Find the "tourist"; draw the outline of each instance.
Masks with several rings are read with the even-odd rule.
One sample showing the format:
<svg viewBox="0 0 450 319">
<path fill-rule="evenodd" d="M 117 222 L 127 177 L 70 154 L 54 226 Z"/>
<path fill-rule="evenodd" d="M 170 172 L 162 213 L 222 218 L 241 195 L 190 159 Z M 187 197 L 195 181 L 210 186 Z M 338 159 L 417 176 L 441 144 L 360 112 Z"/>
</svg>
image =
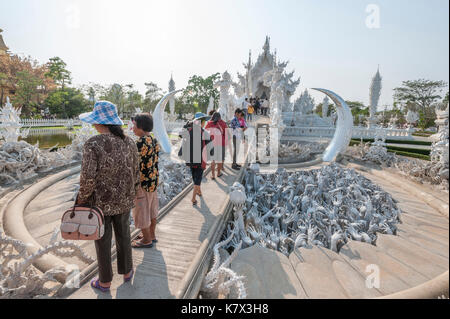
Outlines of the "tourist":
<svg viewBox="0 0 450 319">
<path fill-rule="evenodd" d="M 265 98 L 262 106 L 263 108 L 263 114 L 261 115 L 266 116 L 267 116 L 269 107 L 269 101 L 266 99 Z"/>
<path fill-rule="evenodd" d="M 247 117 L 248 113 L 248 108 L 250 104 L 249 101 L 248 97 L 247 99 L 246 97 L 242 104 L 242 109 L 240 109 L 244 112 L 244 116 Z"/>
<path fill-rule="evenodd" d="M 185 125 L 184 129 L 180 136 L 183 140 L 182 145 L 181 155 L 186 162 L 186 166 L 190 167 L 194 185 L 192 200 L 192 203 L 195 207 L 198 203 L 197 200 L 197 196 L 202 197 L 201 185 L 204 171 L 206 168 L 206 158 L 205 147 L 210 141 L 209 133 L 203 128 L 209 119 L 204 113 L 197 113 L 194 120 L 189 122 Z"/>
<path fill-rule="evenodd" d="M 247 115 L 248 121 L 253 121 L 253 115 L 255 112 L 255 106 L 252 105 L 254 104 L 250 104 L 248 107 L 248 117 Z"/>
<path fill-rule="evenodd" d="M 242 166 L 238 164 L 237 163 L 238 149 L 241 145 L 237 143 L 242 139 L 242 132 L 246 130 L 246 125 L 244 117 L 244 113 L 242 110 L 238 109 L 235 111 L 235 115 L 230 124 L 231 130 L 232 128 L 233 138 L 233 160 L 232 169 L 236 170 L 240 170 Z"/>
<path fill-rule="evenodd" d="M 258 97 L 255 102 L 255 113 L 257 116 L 260 112 L 261 108 L 261 102 L 259 101 L 261 101 Z"/>
<path fill-rule="evenodd" d="M 76 204 L 84 206 L 95 206 L 101 209 L 105 217 L 104 222 L 104 236 L 95 242 L 98 265 L 99 277 L 91 281 L 91 286 L 103 292 L 109 292 L 113 276 L 111 257 L 112 228 L 114 228 L 115 239 L 117 250 L 117 261 L 118 273 L 124 276 L 124 282 L 130 282 L 134 273 L 133 268 L 130 232 L 130 212 L 133 205 L 139 183 L 139 161 L 138 152 L 135 142 L 124 134 L 122 129 L 123 121 L 118 117 L 116 105 L 106 101 L 100 101 L 95 104 L 93 112 L 81 114 L 79 117 L 82 121 L 93 125 L 100 134 L 91 138 L 84 144 L 80 182 L 80 187 Z"/>
<path fill-rule="evenodd" d="M 209 133 L 214 146 L 212 156 L 213 154 L 213 160 L 211 164 L 212 178 L 214 181 L 216 177 L 215 172 L 216 163 L 217 165 L 217 177 L 219 178 L 223 176 L 222 170 L 225 159 L 226 149 L 226 145 L 228 144 L 228 140 L 227 131 L 228 127 L 226 123 L 221 119 L 221 114 L 217 112 L 212 115 L 211 120 L 207 124 L 205 128 Z"/>
<path fill-rule="evenodd" d="M 157 218 L 159 207 L 159 202 L 157 190 L 159 179 L 158 163 L 160 147 L 156 138 L 151 136 L 150 133 L 153 129 L 153 117 L 149 114 L 145 113 L 132 118 L 133 124 L 133 131 L 135 135 L 139 137 L 137 142 L 137 146 L 140 157 L 140 184 L 135 201 L 135 207 L 132 212 L 136 229 L 141 229 L 142 235 L 137 238 L 132 244 L 132 248 L 152 248 L 157 242 L 155 231 L 156 231 Z"/>
</svg>

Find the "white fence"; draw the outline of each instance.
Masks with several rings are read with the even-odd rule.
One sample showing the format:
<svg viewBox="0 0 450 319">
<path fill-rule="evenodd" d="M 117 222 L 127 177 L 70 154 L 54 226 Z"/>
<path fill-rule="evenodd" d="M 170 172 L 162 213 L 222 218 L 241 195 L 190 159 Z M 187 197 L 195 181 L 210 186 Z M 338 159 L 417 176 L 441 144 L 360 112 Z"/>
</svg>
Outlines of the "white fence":
<svg viewBox="0 0 450 319">
<path fill-rule="evenodd" d="M 319 127 L 291 127 L 287 126 L 283 132 L 283 136 L 290 137 L 333 137 L 335 132 L 335 128 Z M 415 130 L 407 129 L 398 129 L 382 128 L 382 135 L 388 139 L 405 140 L 409 140 L 413 139 L 412 134 Z M 378 135 L 379 128 L 374 128 L 354 127 L 353 129 L 352 138 L 374 139 Z"/>
<path fill-rule="evenodd" d="M 25 127 L 64 127 L 75 126 L 81 125 L 81 121 L 77 119 L 76 120 L 64 119 L 21 119 L 21 124 Z"/>
<path fill-rule="evenodd" d="M 20 122 L 24 128 L 45 127 L 64 127 L 81 126 L 82 122 L 77 119 L 72 120 L 70 119 L 21 119 Z M 166 122 L 165 124 L 168 132 L 172 132 L 182 128 L 186 122 L 183 121 L 177 121 L 173 122 Z M 129 124 L 129 120 L 125 120 L 124 122 L 127 126 Z"/>
</svg>

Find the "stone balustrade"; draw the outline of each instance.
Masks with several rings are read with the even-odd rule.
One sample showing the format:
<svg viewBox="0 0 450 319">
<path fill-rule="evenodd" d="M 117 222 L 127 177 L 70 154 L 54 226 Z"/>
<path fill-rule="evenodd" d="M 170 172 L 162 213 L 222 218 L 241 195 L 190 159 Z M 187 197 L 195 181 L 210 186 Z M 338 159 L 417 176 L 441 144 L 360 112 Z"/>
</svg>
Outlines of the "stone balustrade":
<svg viewBox="0 0 450 319">
<path fill-rule="evenodd" d="M 374 128 L 354 127 L 353 130 L 352 138 L 374 139 L 377 135 L 379 130 L 383 130 L 382 135 L 389 139 L 406 140 L 413 139 L 412 134 L 414 131 L 410 129 Z M 291 127 L 287 126 L 284 131 L 282 136 L 287 137 L 333 137 L 335 131 L 335 127 L 297 127 L 299 126 Z"/>
</svg>

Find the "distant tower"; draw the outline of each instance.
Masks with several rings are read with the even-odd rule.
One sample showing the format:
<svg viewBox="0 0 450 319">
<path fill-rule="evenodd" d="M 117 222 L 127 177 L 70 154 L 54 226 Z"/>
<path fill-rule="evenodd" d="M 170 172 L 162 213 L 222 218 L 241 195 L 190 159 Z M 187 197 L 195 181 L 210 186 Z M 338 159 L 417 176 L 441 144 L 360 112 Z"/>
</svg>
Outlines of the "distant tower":
<svg viewBox="0 0 450 319">
<path fill-rule="evenodd" d="M 377 72 L 375 75 L 372 80 L 372 83 L 370 89 L 370 114 L 369 125 L 376 124 L 376 114 L 379 101 L 381 95 L 382 83 L 382 78 L 379 71 L 379 66 Z"/>
<path fill-rule="evenodd" d="M 8 50 L 9 50 L 9 49 L 4 42 L 3 38 L 1 34 L 3 31 L 0 27 L 0 56 L 2 55 L 6 55 Z"/>
<path fill-rule="evenodd" d="M 170 112 L 171 115 L 174 115 L 175 113 L 175 101 L 174 97 L 172 97 L 169 102 Z M 169 92 L 172 92 L 176 90 L 175 83 L 175 81 L 173 79 L 173 74 L 171 74 L 171 78 L 169 82 Z"/>
<path fill-rule="evenodd" d="M 324 118 L 328 118 L 329 102 L 329 98 L 326 96 L 323 101 L 322 110 L 322 117 Z"/>
</svg>

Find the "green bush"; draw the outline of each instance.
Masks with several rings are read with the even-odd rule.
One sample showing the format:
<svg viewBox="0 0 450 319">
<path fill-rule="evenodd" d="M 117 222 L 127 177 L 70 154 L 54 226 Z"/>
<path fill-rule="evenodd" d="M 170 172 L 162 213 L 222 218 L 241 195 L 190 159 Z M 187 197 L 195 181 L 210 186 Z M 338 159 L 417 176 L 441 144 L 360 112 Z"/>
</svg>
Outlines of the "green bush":
<svg viewBox="0 0 450 319">
<path fill-rule="evenodd" d="M 425 155 L 416 153 L 412 153 L 400 151 L 389 150 L 388 148 L 388 152 L 393 153 L 394 153 L 397 155 L 414 158 L 430 161 L 432 161 L 431 160 L 430 156 Z"/>
<path fill-rule="evenodd" d="M 418 145 L 431 146 L 432 144 L 432 142 L 422 141 L 404 140 L 392 140 L 388 139 L 387 138 L 386 143 L 391 144 L 395 144 Z M 363 139 L 363 140 L 365 143 L 370 142 L 374 142 L 374 139 Z M 352 141 L 357 141 L 359 144 L 360 140 L 361 139 L 352 139 Z"/>
<path fill-rule="evenodd" d="M 387 146 L 387 149 L 390 150 L 402 152 L 415 153 L 424 155 L 429 156 L 430 154 L 430 150 L 417 149 L 411 148 L 407 148 L 391 146 Z"/>
</svg>

